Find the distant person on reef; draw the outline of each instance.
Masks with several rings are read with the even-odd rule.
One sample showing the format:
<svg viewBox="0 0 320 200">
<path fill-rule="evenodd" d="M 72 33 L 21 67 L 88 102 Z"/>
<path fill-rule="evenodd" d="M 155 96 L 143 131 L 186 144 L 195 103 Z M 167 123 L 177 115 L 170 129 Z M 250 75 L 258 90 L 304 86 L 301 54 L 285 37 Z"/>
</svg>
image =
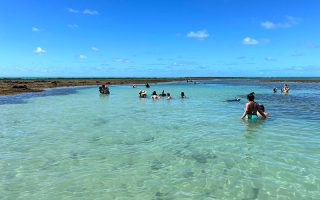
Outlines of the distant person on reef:
<svg viewBox="0 0 320 200">
<path fill-rule="evenodd" d="M 145 84 L 146 88 L 150 88 L 150 85 L 147 83 Z"/>
<path fill-rule="evenodd" d="M 153 91 L 151 98 L 155 100 L 159 99 L 161 98 L 157 95 L 156 91 Z"/>
<path fill-rule="evenodd" d="M 133 84 L 132 87 L 135 88 L 138 86 L 135 84 Z"/>
<path fill-rule="evenodd" d="M 247 95 L 247 97 L 248 101 L 245 106 L 245 110 L 241 117 L 241 119 L 244 119 L 247 115 L 247 118 L 252 120 L 259 119 L 257 112 L 258 113 L 260 114 L 262 119 L 266 118 L 265 114 L 264 114 L 259 105 L 259 104 L 254 101 L 254 92 L 253 92 Z"/>
<path fill-rule="evenodd" d="M 185 94 L 186 93 L 182 92 L 181 91 L 180 98 L 186 98 Z"/>
<path fill-rule="evenodd" d="M 103 85 L 99 87 L 99 90 L 100 94 L 110 94 L 110 92 L 108 86 L 107 86 L 103 84 Z"/>
</svg>

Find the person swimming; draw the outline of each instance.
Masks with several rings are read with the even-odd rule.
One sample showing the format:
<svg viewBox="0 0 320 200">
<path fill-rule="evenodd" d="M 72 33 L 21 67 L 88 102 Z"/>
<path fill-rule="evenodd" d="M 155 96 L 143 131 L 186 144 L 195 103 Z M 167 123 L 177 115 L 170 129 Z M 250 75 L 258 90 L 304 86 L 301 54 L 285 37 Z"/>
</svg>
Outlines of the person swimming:
<svg viewBox="0 0 320 200">
<path fill-rule="evenodd" d="M 237 97 L 236 97 L 233 99 L 226 100 L 226 102 L 239 102 L 241 99 Z"/>
<path fill-rule="evenodd" d="M 147 83 L 145 84 L 146 88 L 150 88 L 150 85 Z"/>
<path fill-rule="evenodd" d="M 245 110 L 241 117 L 241 119 L 244 119 L 247 115 L 247 118 L 252 120 L 259 119 L 257 112 L 258 113 L 260 114 L 262 119 L 266 118 L 265 114 L 264 114 L 259 105 L 259 104 L 254 101 L 254 93 L 251 93 L 247 95 L 247 97 L 248 101 L 245 106 Z"/>
<path fill-rule="evenodd" d="M 167 100 L 173 99 L 172 98 L 171 96 L 170 93 L 167 93 L 166 97 L 167 95 Z"/>
</svg>

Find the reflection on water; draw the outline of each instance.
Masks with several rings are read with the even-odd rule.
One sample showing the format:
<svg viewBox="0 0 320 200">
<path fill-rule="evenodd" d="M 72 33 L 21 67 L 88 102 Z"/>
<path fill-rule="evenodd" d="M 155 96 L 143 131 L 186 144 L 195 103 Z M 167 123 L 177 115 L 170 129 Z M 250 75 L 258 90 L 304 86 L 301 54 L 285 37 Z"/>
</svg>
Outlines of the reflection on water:
<svg viewBox="0 0 320 200">
<path fill-rule="evenodd" d="M 9 199 L 100 199 L 297 199 L 317 199 L 320 195 L 320 172 L 319 168 L 320 152 L 320 129 L 318 123 L 320 119 L 319 98 L 319 84 L 289 84 L 291 90 L 288 96 L 271 93 L 275 83 L 213 81 L 196 84 L 179 83 L 175 84 L 152 84 L 147 93 L 151 94 L 153 90 L 170 92 L 173 97 L 170 101 L 162 99 L 156 101 L 138 98 L 139 87 L 123 86 L 110 86 L 111 95 L 100 96 L 96 87 L 55 89 L 41 93 L 1 97 L 0 117 L 0 196 Z M 242 122 L 240 119 L 246 99 L 246 93 L 255 91 L 257 102 L 262 103 L 273 118 L 263 120 Z M 241 102 L 225 102 L 236 96 L 242 97 Z M 178 97 L 182 90 L 189 97 L 182 100 Z M 26 103 L 19 104 L 18 98 Z"/>
<path fill-rule="evenodd" d="M 73 94 L 77 92 L 77 90 L 88 88 L 90 88 L 93 86 L 81 86 L 79 87 L 66 87 L 60 88 L 48 89 L 42 92 L 26 93 L 18 94 L 16 95 L 0 96 L 0 105 L 5 104 L 18 104 L 27 103 L 27 100 L 31 98 L 42 97 L 51 96 L 62 95 L 66 95 Z"/>
</svg>

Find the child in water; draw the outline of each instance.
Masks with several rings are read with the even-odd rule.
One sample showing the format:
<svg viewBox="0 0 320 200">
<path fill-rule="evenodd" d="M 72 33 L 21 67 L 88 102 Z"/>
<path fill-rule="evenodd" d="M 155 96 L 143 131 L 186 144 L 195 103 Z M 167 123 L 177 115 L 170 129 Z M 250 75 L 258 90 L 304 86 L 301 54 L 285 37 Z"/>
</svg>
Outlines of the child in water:
<svg viewBox="0 0 320 200">
<path fill-rule="evenodd" d="M 259 106 L 261 110 L 264 114 L 266 116 L 270 115 L 269 114 L 268 112 L 265 112 L 265 108 L 263 104 L 259 105 Z M 259 112 L 257 113 L 260 118 L 262 117 Z"/>
</svg>

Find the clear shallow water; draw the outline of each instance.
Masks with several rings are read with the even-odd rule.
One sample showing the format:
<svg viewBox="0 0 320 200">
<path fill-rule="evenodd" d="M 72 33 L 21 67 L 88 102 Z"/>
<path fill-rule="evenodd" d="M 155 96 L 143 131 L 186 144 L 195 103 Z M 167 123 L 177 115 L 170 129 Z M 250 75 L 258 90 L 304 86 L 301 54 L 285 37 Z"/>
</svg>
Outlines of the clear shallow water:
<svg viewBox="0 0 320 200">
<path fill-rule="evenodd" d="M 67 88 L 49 90 L 43 93 L 0 97 L 0 199 L 7 199 L 235 199 L 320 199 L 320 103 L 320 84 L 289 83 L 291 90 L 290 95 L 272 94 L 273 83 L 266 83 L 230 81 L 216 81 L 193 85 L 184 83 L 150 85 L 149 94 L 155 89 L 159 94 L 163 89 L 170 92 L 174 97 L 172 101 L 164 100 L 138 99 L 137 94 L 142 86 L 134 89 L 129 86 L 110 86 L 111 96 L 100 96 L 97 92 L 98 88 Z M 245 94 L 255 90 L 257 102 L 264 104 L 271 117 L 264 121 L 243 123 L 240 119 L 245 101 Z M 242 97 L 241 102 L 224 102 L 236 96 Z M 189 97 L 183 100 L 176 98 L 182 90 Z"/>
</svg>

